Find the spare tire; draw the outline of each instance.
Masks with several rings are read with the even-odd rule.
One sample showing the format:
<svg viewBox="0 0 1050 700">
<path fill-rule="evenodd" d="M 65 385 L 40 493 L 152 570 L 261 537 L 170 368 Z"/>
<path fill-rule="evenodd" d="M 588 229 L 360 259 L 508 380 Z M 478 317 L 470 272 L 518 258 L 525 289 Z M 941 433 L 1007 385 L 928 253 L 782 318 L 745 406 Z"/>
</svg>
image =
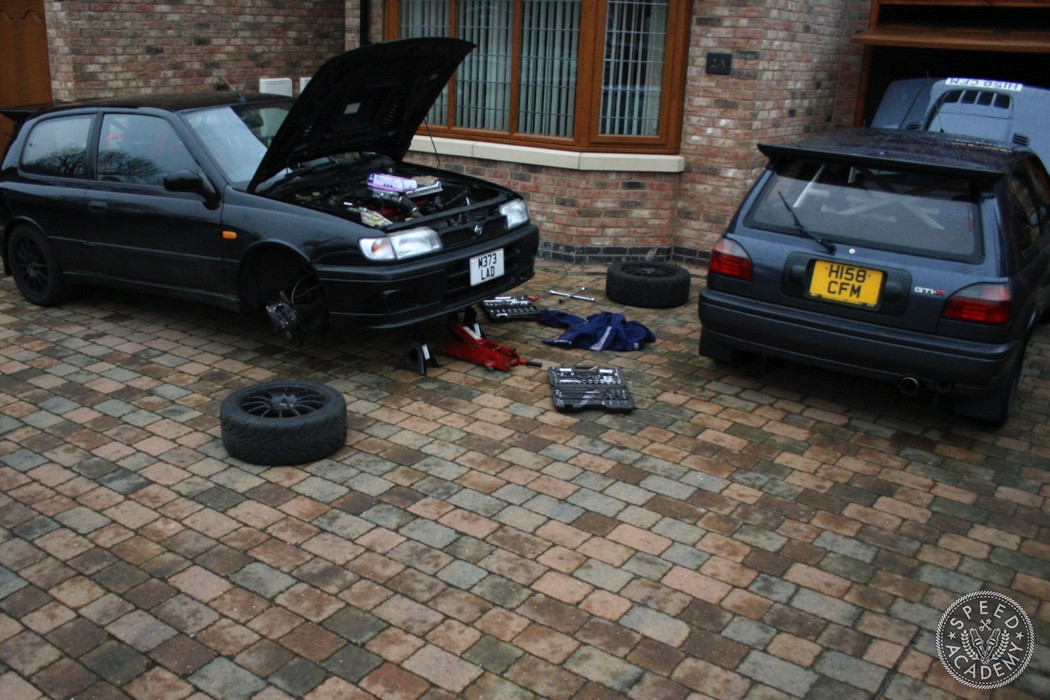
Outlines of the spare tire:
<svg viewBox="0 0 1050 700">
<path fill-rule="evenodd" d="M 684 305 L 688 300 L 690 288 L 690 274 L 684 267 L 671 263 L 656 261 L 624 261 L 611 264 L 607 271 L 606 295 L 610 300 L 629 306 L 649 308 L 668 308 Z"/>
<path fill-rule="evenodd" d="M 345 442 L 347 426 L 346 403 L 342 394 L 329 386 L 314 382 L 295 380 L 275 380 L 238 389 L 227 396 L 220 406 L 221 435 L 224 446 L 231 456 L 258 465 L 296 465 L 319 460 L 338 450 Z"/>
</svg>

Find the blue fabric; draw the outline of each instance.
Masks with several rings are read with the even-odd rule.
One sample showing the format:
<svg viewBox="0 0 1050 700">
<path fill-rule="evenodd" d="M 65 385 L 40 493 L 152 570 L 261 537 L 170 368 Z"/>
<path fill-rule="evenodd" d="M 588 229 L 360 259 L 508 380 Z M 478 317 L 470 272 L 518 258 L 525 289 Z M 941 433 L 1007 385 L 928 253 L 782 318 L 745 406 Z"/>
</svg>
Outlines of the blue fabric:
<svg viewBox="0 0 1050 700">
<path fill-rule="evenodd" d="M 635 321 L 627 321 L 621 313 L 601 312 L 590 316 L 586 319 L 561 311 L 544 309 L 540 313 L 538 322 L 544 325 L 567 329 L 560 337 L 542 341 L 550 345 L 569 348 L 576 347 L 599 351 L 604 350 L 615 350 L 630 351 L 642 349 L 645 344 L 656 340 L 654 334 L 644 325 Z"/>
</svg>

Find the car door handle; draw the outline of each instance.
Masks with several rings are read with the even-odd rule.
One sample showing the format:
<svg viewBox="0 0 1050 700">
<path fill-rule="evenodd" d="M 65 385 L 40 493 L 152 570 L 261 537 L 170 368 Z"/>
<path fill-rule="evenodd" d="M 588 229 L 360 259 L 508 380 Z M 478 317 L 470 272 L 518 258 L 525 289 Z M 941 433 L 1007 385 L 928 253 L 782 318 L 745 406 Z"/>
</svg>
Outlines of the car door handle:
<svg viewBox="0 0 1050 700">
<path fill-rule="evenodd" d="M 88 202 L 88 208 L 89 212 L 94 213 L 104 213 L 107 209 L 108 205 L 105 201 L 97 200 L 92 200 Z"/>
</svg>

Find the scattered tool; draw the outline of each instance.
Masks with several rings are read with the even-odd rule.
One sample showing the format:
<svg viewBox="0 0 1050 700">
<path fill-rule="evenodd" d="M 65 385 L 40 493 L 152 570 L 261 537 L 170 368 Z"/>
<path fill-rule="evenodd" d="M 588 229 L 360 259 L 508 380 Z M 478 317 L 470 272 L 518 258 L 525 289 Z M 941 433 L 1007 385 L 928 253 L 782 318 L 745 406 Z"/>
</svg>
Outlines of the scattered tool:
<svg viewBox="0 0 1050 700">
<path fill-rule="evenodd" d="M 489 368 L 508 371 L 513 367 L 521 364 L 538 367 L 542 366 L 539 362 L 523 360 L 515 350 L 497 344 L 482 337 L 465 323 L 449 323 L 450 331 L 461 340 L 446 343 L 442 348 L 445 353 Z"/>
<path fill-rule="evenodd" d="M 577 299 L 590 302 L 594 302 L 597 300 L 593 297 L 583 296 L 579 292 L 585 291 L 587 287 L 582 287 L 574 293 L 568 293 L 555 290 L 549 290 L 549 293 L 564 298 L 559 300 L 559 304 L 568 299 Z"/>
<path fill-rule="evenodd" d="M 557 366 L 548 368 L 548 373 L 554 405 L 558 411 L 569 412 L 592 408 L 602 408 L 608 411 L 626 413 L 634 409 L 633 399 L 620 369 L 611 367 L 596 367 Z"/>
<path fill-rule="evenodd" d="M 538 319 L 540 311 L 533 303 L 536 299 L 532 297 L 521 295 L 515 296 L 499 296 L 488 299 L 481 302 L 482 309 L 491 321 L 499 323 L 513 320 L 532 321 Z"/>
</svg>

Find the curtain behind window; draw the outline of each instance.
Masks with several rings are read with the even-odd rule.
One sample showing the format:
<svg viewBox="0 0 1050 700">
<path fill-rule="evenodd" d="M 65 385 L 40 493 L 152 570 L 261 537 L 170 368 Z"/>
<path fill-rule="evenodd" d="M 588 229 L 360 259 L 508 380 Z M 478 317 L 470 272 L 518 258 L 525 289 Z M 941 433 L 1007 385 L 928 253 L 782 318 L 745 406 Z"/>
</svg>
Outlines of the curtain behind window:
<svg viewBox="0 0 1050 700">
<path fill-rule="evenodd" d="M 400 37 L 405 38 L 448 36 L 450 28 L 450 4 L 445 0 L 413 0 L 400 3 Z M 448 102 L 448 90 L 446 86 L 428 114 L 427 121 L 433 125 L 447 126 Z"/>
<path fill-rule="evenodd" d="M 477 49 L 467 56 L 456 75 L 456 125 L 462 127 L 506 132 L 509 128 L 511 88 L 510 81 L 512 64 L 514 9 L 514 0 L 459 0 L 457 16 L 458 36 L 477 45 Z"/>
<path fill-rule="evenodd" d="M 619 135 L 657 135 L 659 123 L 660 91 L 665 54 L 667 15 L 667 0 L 608 0 L 600 127 L 600 134 Z"/>
<path fill-rule="evenodd" d="M 581 0 L 458 0 L 454 19 L 450 14 L 451 3 L 444 0 L 400 0 L 400 37 L 457 36 L 478 46 L 464 61 L 455 77 L 456 96 L 453 123 L 449 125 L 447 90 L 431 111 L 429 122 L 438 125 L 505 132 L 568 138 L 574 138 L 579 62 L 579 39 L 581 28 Z M 665 60 L 668 0 L 607 0 L 599 128 L 601 135 L 650 136 L 659 134 L 660 94 Z M 520 43 L 518 74 L 514 75 L 516 30 Z M 517 80 L 516 114 L 511 115 L 513 81 Z M 520 12 L 520 27 L 515 30 L 515 11 Z"/>
<path fill-rule="evenodd" d="M 524 0 L 523 5 L 521 64 L 518 125 L 518 132 L 572 138 L 574 126 L 580 14 L 580 2 L 576 0 Z"/>
</svg>

